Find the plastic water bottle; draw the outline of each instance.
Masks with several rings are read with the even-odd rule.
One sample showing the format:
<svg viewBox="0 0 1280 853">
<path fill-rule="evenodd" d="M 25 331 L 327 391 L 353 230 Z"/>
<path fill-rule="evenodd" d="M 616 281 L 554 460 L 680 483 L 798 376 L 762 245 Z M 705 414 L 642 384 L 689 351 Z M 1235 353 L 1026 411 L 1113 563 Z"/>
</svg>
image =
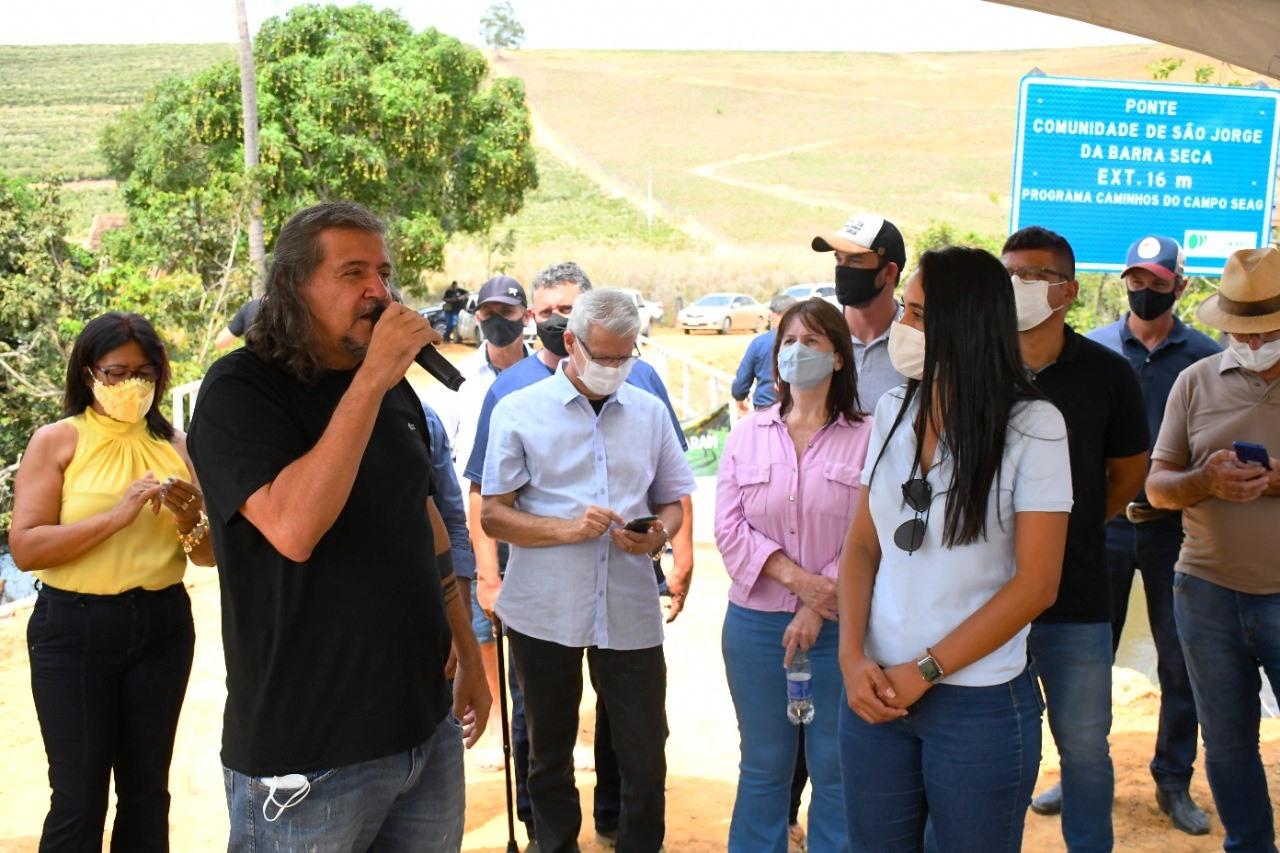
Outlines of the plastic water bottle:
<svg viewBox="0 0 1280 853">
<path fill-rule="evenodd" d="M 814 707 L 812 697 L 812 677 L 809 656 L 805 651 L 798 650 L 793 654 L 790 666 L 786 669 L 787 689 L 787 717 L 792 725 L 808 725 L 814 718 Z"/>
</svg>

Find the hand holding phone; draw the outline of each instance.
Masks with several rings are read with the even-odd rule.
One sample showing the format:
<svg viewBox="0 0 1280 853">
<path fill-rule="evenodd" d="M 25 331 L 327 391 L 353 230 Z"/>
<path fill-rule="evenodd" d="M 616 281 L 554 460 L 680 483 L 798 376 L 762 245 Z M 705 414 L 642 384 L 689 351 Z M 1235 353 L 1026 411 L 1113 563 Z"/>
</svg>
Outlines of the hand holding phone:
<svg viewBox="0 0 1280 853">
<path fill-rule="evenodd" d="M 1262 445 L 1254 443 L 1237 441 L 1233 443 L 1233 449 L 1240 462 L 1244 464 L 1255 463 L 1259 464 L 1267 470 L 1271 470 L 1270 458 L 1267 449 Z"/>
<path fill-rule="evenodd" d="M 649 515 L 637 518 L 627 522 L 624 526 L 624 529 L 631 532 L 642 534 L 649 532 L 653 525 L 659 520 L 657 516 Z"/>
</svg>

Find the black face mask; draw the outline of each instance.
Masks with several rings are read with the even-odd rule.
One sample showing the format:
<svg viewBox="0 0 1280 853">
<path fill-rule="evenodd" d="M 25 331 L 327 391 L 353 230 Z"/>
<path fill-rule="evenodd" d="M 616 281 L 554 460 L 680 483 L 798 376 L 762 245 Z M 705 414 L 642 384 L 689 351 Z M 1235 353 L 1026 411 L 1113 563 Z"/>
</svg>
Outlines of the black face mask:
<svg viewBox="0 0 1280 853">
<path fill-rule="evenodd" d="M 1140 290 L 1129 290 L 1128 295 L 1129 304 L 1133 313 L 1141 319 L 1148 321 L 1154 320 L 1170 310 L 1176 300 L 1176 293 L 1172 290 L 1166 293 L 1157 292 L 1147 287 Z"/>
<path fill-rule="evenodd" d="M 886 285 L 876 285 L 876 280 L 882 267 L 871 269 L 866 269 L 837 265 L 834 278 L 837 301 L 842 305 L 858 308 L 867 305 L 879 295 Z"/>
<path fill-rule="evenodd" d="M 551 318 L 537 324 L 537 334 L 544 347 L 554 354 L 562 358 L 567 357 L 568 353 L 564 341 L 564 335 L 567 328 L 568 318 L 558 314 L 554 314 Z"/>
<path fill-rule="evenodd" d="M 524 326 L 523 319 L 512 320 L 496 313 L 487 319 L 479 321 L 479 325 L 487 341 L 500 348 L 508 346 L 522 336 Z"/>
</svg>

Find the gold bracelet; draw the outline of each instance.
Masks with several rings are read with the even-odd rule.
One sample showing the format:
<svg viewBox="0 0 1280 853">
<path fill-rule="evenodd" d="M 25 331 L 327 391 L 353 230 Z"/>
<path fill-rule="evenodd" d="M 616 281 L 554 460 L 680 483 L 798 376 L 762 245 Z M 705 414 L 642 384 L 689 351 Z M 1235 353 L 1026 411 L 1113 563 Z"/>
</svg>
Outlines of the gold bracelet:
<svg viewBox="0 0 1280 853">
<path fill-rule="evenodd" d="M 189 555 L 196 546 L 203 540 L 209 529 L 208 517 L 203 507 L 199 512 L 199 521 L 186 533 L 178 532 L 178 538 L 185 554 Z"/>
</svg>

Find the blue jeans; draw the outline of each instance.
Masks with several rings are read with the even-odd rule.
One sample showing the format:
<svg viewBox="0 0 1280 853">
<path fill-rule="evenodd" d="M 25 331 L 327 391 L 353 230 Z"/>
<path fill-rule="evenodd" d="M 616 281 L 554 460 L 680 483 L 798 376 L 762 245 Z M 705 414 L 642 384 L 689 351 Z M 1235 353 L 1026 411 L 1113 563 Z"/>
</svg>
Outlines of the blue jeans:
<svg viewBox="0 0 1280 853">
<path fill-rule="evenodd" d="M 929 827 L 928 849 L 956 853 L 1019 853 L 1026 814 L 1040 762 L 1042 701 L 1030 668 L 1005 684 L 983 687 L 937 685 L 926 692 L 905 717 L 884 724 L 868 724 L 850 710 L 842 693 L 839 722 L 839 743 L 850 851 L 854 853 L 915 853 L 926 849 L 926 823 Z"/>
<path fill-rule="evenodd" d="M 783 633 L 795 614 L 752 610 L 729 603 L 723 629 L 722 648 L 729 688 L 737 715 L 741 747 L 740 772 L 727 849 L 735 853 L 785 853 L 788 845 L 788 815 L 800 729 L 787 721 Z M 815 853 L 848 851 L 837 743 L 837 722 L 841 705 L 842 678 L 838 663 L 838 623 L 826 621 L 810 654 L 815 714 L 804 735 L 805 756 L 814 786 L 809 815 L 809 849 Z"/>
<path fill-rule="evenodd" d="M 1174 579 L 1175 612 L 1204 739 L 1207 777 L 1226 835 L 1223 850 L 1256 853 L 1276 851 L 1272 810 L 1264 768 L 1259 749 L 1261 666 L 1274 687 L 1280 687 L 1280 594 L 1254 595 L 1237 592 L 1179 572 Z"/>
<path fill-rule="evenodd" d="M 1157 675 L 1160 687 L 1159 723 L 1154 754 L 1150 769 L 1158 788 L 1167 791 L 1185 791 L 1191 782 L 1198 745 L 1198 724 L 1193 696 L 1173 613 L 1173 577 L 1182 539 L 1182 529 L 1169 529 L 1154 523 L 1146 523 L 1135 531 L 1136 546 L 1131 550 L 1107 549 L 1107 560 L 1111 580 L 1113 659 L 1124 626 L 1135 570 L 1141 573 L 1151 634 L 1157 653 Z"/>
<path fill-rule="evenodd" d="M 459 723 L 449 713 L 428 740 L 407 752 L 331 769 L 304 774 L 310 789 L 278 787 L 271 796 L 269 777 L 251 777 L 224 767 L 224 782 L 230 819 L 229 853 L 275 850 L 314 853 L 341 853 L 374 849 L 382 853 L 405 851 L 460 851 L 463 833 L 465 800 L 462 735 Z M 292 798 L 296 804 L 280 810 Z"/>
<path fill-rule="evenodd" d="M 1062 805 L 1061 827 L 1065 843 L 1070 852 L 1109 851 L 1113 848 L 1112 807 L 1114 796 L 1114 773 L 1108 741 L 1112 718 L 1111 711 L 1112 630 L 1110 622 L 1091 623 L 1033 623 L 1028 639 L 1028 649 L 1043 683 L 1049 726 L 1061 758 Z"/>
</svg>

